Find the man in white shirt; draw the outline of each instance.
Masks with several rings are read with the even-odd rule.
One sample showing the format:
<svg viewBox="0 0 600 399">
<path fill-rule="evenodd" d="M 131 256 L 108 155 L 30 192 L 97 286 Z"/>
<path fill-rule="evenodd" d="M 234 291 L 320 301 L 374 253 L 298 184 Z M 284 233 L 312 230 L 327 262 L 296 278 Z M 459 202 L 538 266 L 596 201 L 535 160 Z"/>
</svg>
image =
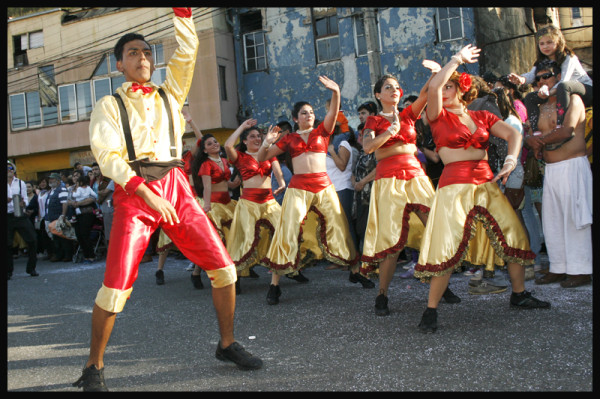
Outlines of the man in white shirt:
<svg viewBox="0 0 600 399">
<path fill-rule="evenodd" d="M 24 182 L 16 177 L 16 166 L 9 161 L 7 163 L 7 242 L 8 250 L 7 254 L 8 260 L 8 269 L 7 267 L 8 281 L 11 278 L 14 268 L 12 253 L 12 246 L 14 238 L 14 232 L 17 231 L 26 243 L 28 248 L 28 259 L 26 272 L 33 277 L 40 275 L 36 272 L 37 254 L 37 241 L 34 227 L 29 218 L 23 211 L 28 204 L 28 198 L 26 192 L 26 186 Z M 20 207 L 22 211 L 20 216 L 15 216 L 15 205 L 12 199 L 15 194 L 20 194 Z"/>
</svg>

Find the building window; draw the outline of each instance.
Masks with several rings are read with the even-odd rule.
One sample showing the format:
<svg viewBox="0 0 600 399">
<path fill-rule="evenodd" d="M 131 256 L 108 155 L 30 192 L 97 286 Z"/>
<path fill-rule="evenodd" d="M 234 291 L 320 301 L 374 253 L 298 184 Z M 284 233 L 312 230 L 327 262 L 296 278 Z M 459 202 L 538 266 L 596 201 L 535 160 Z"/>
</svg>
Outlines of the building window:
<svg viewBox="0 0 600 399">
<path fill-rule="evenodd" d="M 92 101 L 90 81 L 79 83 L 76 84 L 77 113 L 77 115 L 79 120 L 86 119 L 90 117 L 93 108 Z"/>
<path fill-rule="evenodd" d="M 111 89 L 111 82 L 109 78 L 104 78 L 98 79 L 93 80 L 94 98 L 94 102 L 98 102 L 102 97 L 110 95 L 113 93 Z"/>
<path fill-rule="evenodd" d="M 47 106 L 42 106 L 43 120 L 43 125 L 46 126 L 58 124 L 58 107 L 54 105 L 51 105 Z"/>
<path fill-rule="evenodd" d="M 583 26 L 583 20 L 582 11 L 580 7 L 573 7 L 571 8 L 572 16 L 572 26 L 575 27 Z"/>
<path fill-rule="evenodd" d="M 244 45 L 245 67 L 246 72 L 265 70 L 267 66 L 266 60 L 264 36 L 264 32 L 254 32 L 250 33 L 244 34 Z"/>
<path fill-rule="evenodd" d="M 339 41 L 338 24 L 336 8 L 313 8 L 313 24 L 315 36 L 315 45 L 317 53 L 317 63 L 340 59 L 340 48 Z"/>
<path fill-rule="evenodd" d="M 23 35 L 18 36 L 13 36 L 13 53 L 14 67 L 24 66 L 28 65 L 27 50 L 27 40 L 23 41 Z"/>
<path fill-rule="evenodd" d="M 9 97 L 10 107 L 11 129 L 16 130 L 23 129 L 27 127 L 26 111 L 25 102 L 25 96 L 23 92 L 18 94 L 10 95 Z"/>
<path fill-rule="evenodd" d="M 151 81 L 157 85 L 160 85 L 165 81 L 166 77 L 167 67 L 162 67 L 164 68 L 157 68 L 153 73 L 151 79 Z"/>
<path fill-rule="evenodd" d="M 38 81 L 40 93 L 40 100 L 42 107 L 49 106 L 54 106 L 58 105 L 57 86 L 56 88 L 54 69 L 53 65 L 49 65 L 45 66 L 38 67 Z"/>
<path fill-rule="evenodd" d="M 244 64 L 245 72 L 261 71 L 267 69 L 265 34 L 263 28 L 262 19 L 262 15 L 260 11 L 253 11 L 247 13 L 241 14 L 239 18 L 240 22 L 240 32 L 242 35 L 242 45 L 244 53 Z"/>
<path fill-rule="evenodd" d="M 29 33 L 29 48 L 32 49 L 36 48 L 40 48 L 44 46 L 44 40 L 43 31 L 38 31 Z"/>
<path fill-rule="evenodd" d="M 464 37 L 463 30 L 463 23 L 462 8 L 454 7 L 442 7 L 436 9 L 436 16 L 438 39 L 440 42 L 456 40 Z"/>
<path fill-rule="evenodd" d="M 162 43 L 157 43 L 159 44 L 155 44 L 151 45 L 153 54 L 154 62 L 155 65 L 161 65 L 165 63 Z"/>
<path fill-rule="evenodd" d="M 353 17 L 354 25 L 354 32 L 355 42 L 356 56 L 363 56 L 367 55 L 367 38 L 365 30 L 364 19 L 364 15 L 360 14 Z M 378 49 L 382 48 L 381 47 L 379 31 L 379 25 L 376 17 L 377 31 L 377 41 Z M 354 10 L 360 12 L 360 8 L 354 8 Z"/>
<path fill-rule="evenodd" d="M 115 93 L 118 87 L 123 86 L 121 85 L 125 82 L 125 78 L 124 75 L 117 75 L 119 76 L 114 76 L 110 78 L 111 82 L 112 92 Z"/>
<path fill-rule="evenodd" d="M 70 85 L 60 86 L 59 89 L 60 116 L 61 122 L 73 122 L 77 120 L 77 107 L 76 100 L 75 85 L 71 84 Z"/>
<path fill-rule="evenodd" d="M 41 110 L 39 92 L 36 91 L 32 92 L 26 92 L 26 105 L 27 123 L 27 127 L 31 128 L 38 127 L 42 125 L 42 114 Z"/>
</svg>

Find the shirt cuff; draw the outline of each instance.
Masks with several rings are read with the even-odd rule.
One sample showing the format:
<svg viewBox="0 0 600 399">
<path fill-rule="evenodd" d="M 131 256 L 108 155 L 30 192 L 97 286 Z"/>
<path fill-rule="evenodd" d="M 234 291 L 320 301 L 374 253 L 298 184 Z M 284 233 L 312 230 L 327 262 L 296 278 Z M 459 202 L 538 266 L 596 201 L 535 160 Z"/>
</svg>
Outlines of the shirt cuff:
<svg viewBox="0 0 600 399">
<path fill-rule="evenodd" d="M 173 9 L 175 16 L 180 17 L 186 18 L 190 18 L 192 15 L 191 7 L 173 7 Z"/>
<path fill-rule="evenodd" d="M 140 184 L 144 183 L 145 180 L 141 177 L 137 176 L 133 176 L 126 184 L 124 188 L 125 188 L 125 192 L 129 195 L 133 195 L 139 186 Z"/>
</svg>

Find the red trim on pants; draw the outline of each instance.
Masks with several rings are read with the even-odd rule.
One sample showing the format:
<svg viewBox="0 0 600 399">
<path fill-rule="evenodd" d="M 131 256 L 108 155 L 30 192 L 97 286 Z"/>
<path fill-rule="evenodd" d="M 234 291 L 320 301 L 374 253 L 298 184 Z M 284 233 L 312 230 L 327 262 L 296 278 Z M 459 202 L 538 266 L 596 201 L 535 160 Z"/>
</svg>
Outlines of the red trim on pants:
<svg viewBox="0 0 600 399">
<path fill-rule="evenodd" d="M 180 168 L 173 168 L 166 176 L 159 180 L 145 183 L 154 193 L 170 202 L 176 211 L 181 223 L 170 225 L 138 195 L 128 195 L 120 185 L 115 185 L 113 200 L 115 205 L 104 279 L 104 285 L 109 288 L 124 290 L 131 288 L 137 277 L 139 263 L 145 252 L 151 235 L 157 228 L 161 227 L 177 247 L 190 261 L 206 270 L 216 270 L 233 264 L 233 263 L 212 223 L 193 196 L 187 177 Z"/>
</svg>

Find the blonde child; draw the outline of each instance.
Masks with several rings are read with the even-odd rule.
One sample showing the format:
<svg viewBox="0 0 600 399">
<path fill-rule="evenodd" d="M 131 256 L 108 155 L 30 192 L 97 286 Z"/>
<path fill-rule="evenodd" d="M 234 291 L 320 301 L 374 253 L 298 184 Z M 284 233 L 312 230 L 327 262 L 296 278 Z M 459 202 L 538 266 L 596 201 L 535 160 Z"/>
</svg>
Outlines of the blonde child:
<svg viewBox="0 0 600 399">
<path fill-rule="evenodd" d="M 583 68 L 577 56 L 567 45 L 564 37 L 560 29 L 553 25 L 546 25 L 538 30 L 536 34 L 537 48 L 537 58 L 532 69 L 528 72 L 519 76 L 513 73 L 509 77 L 514 84 L 533 84 L 535 88 L 539 81 L 536 77 L 536 71 L 539 63 L 549 60 L 557 62 L 561 69 L 561 80 L 554 87 L 543 90 L 538 90 L 526 96 L 524 102 L 528 109 L 531 128 L 536 131 L 539 112 L 539 104 L 546 101 L 549 96 L 557 94 L 557 125 L 561 125 L 569 105 L 570 94 L 579 94 L 586 106 L 592 106 L 593 84 L 591 79 Z"/>
</svg>

